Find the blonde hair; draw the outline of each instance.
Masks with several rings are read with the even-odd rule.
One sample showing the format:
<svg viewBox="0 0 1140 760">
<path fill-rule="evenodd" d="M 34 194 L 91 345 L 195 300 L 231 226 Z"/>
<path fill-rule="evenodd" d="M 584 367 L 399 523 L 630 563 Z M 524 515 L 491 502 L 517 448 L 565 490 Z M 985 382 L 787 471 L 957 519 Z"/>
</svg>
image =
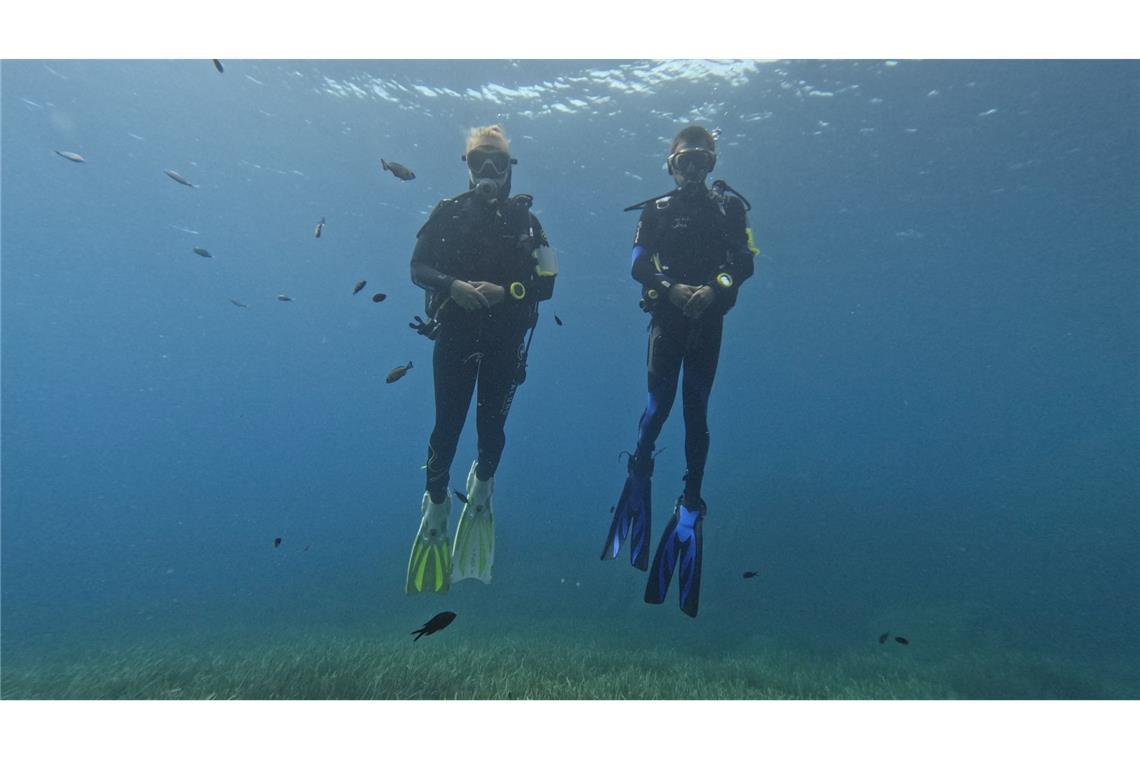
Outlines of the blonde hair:
<svg viewBox="0 0 1140 760">
<path fill-rule="evenodd" d="M 477 147 L 481 146 L 498 148 L 505 152 L 509 153 L 509 141 L 502 126 L 498 124 L 488 126 L 472 128 L 467 132 L 465 154 Z"/>
</svg>

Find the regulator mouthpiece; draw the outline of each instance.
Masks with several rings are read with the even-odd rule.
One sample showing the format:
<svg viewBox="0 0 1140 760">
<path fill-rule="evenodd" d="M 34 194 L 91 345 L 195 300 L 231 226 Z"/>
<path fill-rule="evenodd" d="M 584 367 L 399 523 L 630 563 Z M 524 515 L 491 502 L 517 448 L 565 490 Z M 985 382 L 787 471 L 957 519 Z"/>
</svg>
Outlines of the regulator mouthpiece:
<svg viewBox="0 0 1140 760">
<path fill-rule="evenodd" d="M 474 191 L 476 195 L 486 202 L 490 202 L 496 199 L 499 193 L 499 183 L 492 179 L 486 178 L 481 178 L 475 182 Z"/>
</svg>

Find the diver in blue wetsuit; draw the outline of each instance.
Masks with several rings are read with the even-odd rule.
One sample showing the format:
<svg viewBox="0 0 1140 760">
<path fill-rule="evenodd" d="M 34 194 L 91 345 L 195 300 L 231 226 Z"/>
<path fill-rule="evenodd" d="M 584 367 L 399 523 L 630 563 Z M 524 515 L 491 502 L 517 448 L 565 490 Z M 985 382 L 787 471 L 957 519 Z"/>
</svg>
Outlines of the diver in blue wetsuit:
<svg viewBox="0 0 1140 760">
<path fill-rule="evenodd" d="M 755 249 L 746 216 L 748 201 L 720 179 L 710 189 L 705 183 L 716 162 L 715 136 L 703 127 L 689 126 L 674 137 L 667 166 L 678 187 L 667 194 L 626 209 L 643 211 L 634 238 L 632 275 L 643 287 L 642 307 L 651 314 L 648 354 L 648 403 L 640 419 L 637 445 L 628 462 L 626 479 L 602 553 L 602 560 L 616 558 L 623 543 L 629 541 L 631 565 L 651 572 L 644 597 L 647 603 L 662 603 L 674 572 L 678 570 L 680 605 L 685 614 L 695 617 L 699 606 L 702 540 L 701 524 L 707 510 L 701 491 L 709 444 L 707 408 L 720 353 L 724 315 L 734 306 L 741 283 L 753 274 Z M 658 435 L 672 407 L 683 366 L 682 397 L 684 415 L 686 467 L 683 488 L 649 567 L 649 546 L 653 453 Z"/>
</svg>

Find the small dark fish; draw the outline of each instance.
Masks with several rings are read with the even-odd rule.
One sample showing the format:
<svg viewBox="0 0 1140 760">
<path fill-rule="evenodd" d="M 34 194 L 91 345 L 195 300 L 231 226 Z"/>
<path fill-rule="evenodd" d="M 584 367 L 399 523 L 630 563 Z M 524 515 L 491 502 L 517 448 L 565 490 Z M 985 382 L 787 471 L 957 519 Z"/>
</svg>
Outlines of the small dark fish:
<svg viewBox="0 0 1140 760">
<path fill-rule="evenodd" d="M 303 551 L 308 551 L 310 547 L 309 545 L 306 545 Z"/>
<path fill-rule="evenodd" d="M 72 162 L 81 163 L 85 162 L 85 158 L 79 154 L 72 152 L 55 150 L 54 152 L 58 155 Z"/>
<path fill-rule="evenodd" d="M 373 295 L 371 300 L 375 303 L 378 303 L 383 301 L 387 298 L 386 294 L 382 293 L 377 293 Z"/>
<path fill-rule="evenodd" d="M 885 632 L 879 636 L 878 640 L 880 644 L 884 644 L 888 638 L 889 636 L 889 632 Z"/>
<path fill-rule="evenodd" d="M 224 73 L 224 68 L 222 64 L 219 59 L 211 59 L 214 66 L 219 73 Z"/>
<path fill-rule="evenodd" d="M 241 302 L 234 299 L 229 299 L 232 304 L 238 307 L 245 308 L 247 308 L 247 305 Z"/>
<path fill-rule="evenodd" d="M 759 574 L 758 571 L 745 571 L 742 575 L 743 578 L 748 579 L 756 577 Z"/>
<path fill-rule="evenodd" d="M 362 280 L 357 282 L 354 286 L 353 291 L 353 295 L 354 295 L 361 291 L 367 284 L 366 280 Z"/>
<path fill-rule="evenodd" d="M 381 158 L 382 170 L 389 171 L 396 177 L 404 181 L 408 181 L 415 178 L 416 174 L 404 165 L 394 162 L 387 162 Z"/>
<path fill-rule="evenodd" d="M 610 513 L 613 513 L 615 510 L 616 505 L 612 506 L 611 506 L 609 510 Z"/>
<path fill-rule="evenodd" d="M 282 542 L 282 538 L 278 537 L 276 537 L 273 542 L 274 549 L 280 546 Z"/>
<path fill-rule="evenodd" d="M 563 324 L 562 320 L 555 314 L 554 316 L 554 320 L 558 326 L 562 326 Z"/>
<path fill-rule="evenodd" d="M 177 172 L 172 170 L 164 170 L 164 173 L 173 180 L 181 184 L 192 188 L 197 187 Z"/>
<path fill-rule="evenodd" d="M 416 635 L 414 641 L 417 641 L 421 636 L 430 635 L 447 627 L 456 618 L 456 613 L 448 611 L 437 614 L 420 628 L 410 633 Z"/>
<path fill-rule="evenodd" d="M 468 504 L 468 499 L 466 495 L 456 489 L 452 489 L 457 498 L 464 504 Z"/>
<path fill-rule="evenodd" d="M 276 296 L 277 300 L 284 302 L 290 302 L 294 300 L 291 297 L 285 294 L 280 294 Z"/>
<path fill-rule="evenodd" d="M 902 645 L 908 645 L 910 641 L 904 637 L 900 636 L 896 636 L 894 640 L 898 643 Z"/>
<path fill-rule="evenodd" d="M 395 382 L 402 378 L 409 370 L 413 368 L 413 363 L 409 361 L 406 366 L 396 367 L 387 375 L 386 383 L 390 384 Z"/>
<path fill-rule="evenodd" d="M 202 257 L 208 258 L 212 258 L 212 254 L 202 247 L 194 246 L 192 249 L 194 253 Z"/>
<path fill-rule="evenodd" d="M 314 237 L 316 238 L 320 238 L 325 224 L 325 217 L 322 217 L 319 223 L 315 226 Z"/>
</svg>

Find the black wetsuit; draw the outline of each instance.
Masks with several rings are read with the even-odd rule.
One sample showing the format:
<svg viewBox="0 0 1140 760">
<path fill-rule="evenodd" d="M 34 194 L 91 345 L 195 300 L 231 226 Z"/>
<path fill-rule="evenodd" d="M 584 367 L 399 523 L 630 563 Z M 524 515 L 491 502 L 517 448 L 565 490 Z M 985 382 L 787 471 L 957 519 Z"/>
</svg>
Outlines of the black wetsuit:
<svg viewBox="0 0 1140 760">
<path fill-rule="evenodd" d="M 529 212 L 529 196 L 520 196 L 488 206 L 470 193 L 440 203 L 419 233 L 411 264 L 412 282 L 428 291 L 429 314 L 440 322 L 433 355 L 433 369 L 436 415 L 427 455 L 426 488 L 437 503 L 445 497 L 449 473 L 476 383 L 478 387 L 476 422 L 478 435 L 478 477 L 484 481 L 495 474 L 505 443 L 504 425 L 517 387 L 525 377 L 525 335 L 536 319 L 538 302 L 552 297 L 554 276 L 539 276 L 535 264 L 534 249 L 548 244 L 537 218 Z M 508 291 L 504 300 L 490 309 L 465 310 L 449 299 L 450 286 L 455 279 L 492 282 Z"/>
<path fill-rule="evenodd" d="M 680 370 L 684 366 L 682 393 L 685 428 L 686 471 L 684 496 L 686 504 L 698 505 L 709 445 L 707 418 L 708 402 L 719 359 L 724 315 L 735 303 L 738 288 L 753 272 L 753 257 L 749 245 L 745 207 L 737 197 L 719 197 L 703 190 L 698 194 L 676 193 L 648 204 L 644 209 L 635 234 L 631 275 L 643 285 L 645 307 L 652 313 L 648 351 L 648 402 L 639 422 L 639 437 L 630 468 L 650 473 L 654 445 L 674 402 Z M 669 288 L 678 283 L 696 286 L 711 285 L 716 298 L 698 319 L 688 319 L 669 299 Z"/>
</svg>

